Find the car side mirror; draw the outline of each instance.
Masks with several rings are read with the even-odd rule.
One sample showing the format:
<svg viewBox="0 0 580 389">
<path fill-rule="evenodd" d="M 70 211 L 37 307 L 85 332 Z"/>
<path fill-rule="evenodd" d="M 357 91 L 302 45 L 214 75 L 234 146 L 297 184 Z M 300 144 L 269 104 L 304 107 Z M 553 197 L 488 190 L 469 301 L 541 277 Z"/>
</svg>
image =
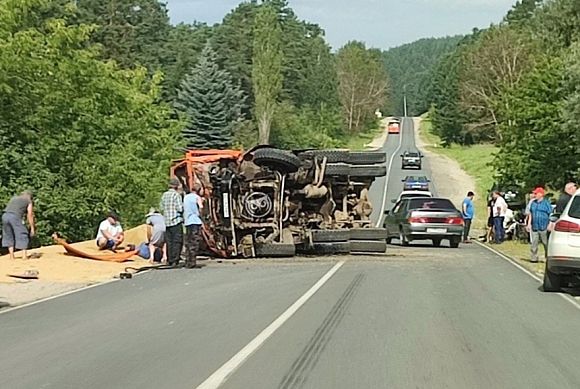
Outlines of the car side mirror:
<svg viewBox="0 0 580 389">
<path fill-rule="evenodd" d="M 390 214 L 390 210 L 385 210 L 384 213 L 384 215 L 389 215 Z"/>
</svg>

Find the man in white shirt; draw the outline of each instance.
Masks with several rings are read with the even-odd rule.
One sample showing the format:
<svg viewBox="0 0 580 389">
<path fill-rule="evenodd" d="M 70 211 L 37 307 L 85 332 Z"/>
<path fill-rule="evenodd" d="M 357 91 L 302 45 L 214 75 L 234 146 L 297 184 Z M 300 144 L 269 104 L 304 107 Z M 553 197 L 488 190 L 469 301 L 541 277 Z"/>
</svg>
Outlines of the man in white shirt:
<svg viewBox="0 0 580 389">
<path fill-rule="evenodd" d="M 124 233 L 117 214 L 111 211 L 107 217 L 107 218 L 100 223 L 96 239 L 96 244 L 100 250 L 110 250 L 115 251 L 120 244 L 124 241 Z"/>
<path fill-rule="evenodd" d="M 504 219 L 508 208 L 507 204 L 505 200 L 501 195 L 499 191 L 495 191 L 493 194 L 494 203 L 493 208 L 493 215 L 494 233 L 495 243 L 500 244 L 504 241 L 505 237 Z"/>
</svg>

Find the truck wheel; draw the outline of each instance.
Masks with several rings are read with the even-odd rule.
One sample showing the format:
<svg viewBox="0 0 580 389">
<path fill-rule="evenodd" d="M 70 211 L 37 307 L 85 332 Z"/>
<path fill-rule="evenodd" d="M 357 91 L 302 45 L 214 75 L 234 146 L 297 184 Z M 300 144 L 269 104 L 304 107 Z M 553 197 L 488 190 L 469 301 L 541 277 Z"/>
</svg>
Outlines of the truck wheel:
<svg viewBox="0 0 580 389">
<path fill-rule="evenodd" d="M 322 150 L 308 150 L 301 153 L 300 154 L 301 157 L 312 158 L 316 157 L 320 159 L 327 157 L 327 163 L 349 163 L 349 154 L 350 154 L 348 150 L 338 149 L 324 149 Z"/>
<path fill-rule="evenodd" d="M 370 164 L 381 164 L 386 162 L 386 153 L 378 151 L 379 152 L 350 152 L 349 157 L 349 163 L 354 165 L 358 165 L 363 164 L 363 165 Z"/>
<path fill-rule="evenodd" d="M 291 173 L 296 172 L 301 165 L 301 160 L 291 152 L 274 148 L 263 148 L 256 150 L 253 154 L 255 164 L 260 165 L 267 166 L 285 173 Z"/>
<path fill-rule="evenodd" d="M 350 241 L 350 249 L 351 253 L 356 253 L 354 252 L 361 253 L 385 253 L 387 249 L 387 244 L 384 240 L 382 241 L 377 241 L 373 240 L 369 241 L 358 240 L 356 241 Z"/>
<path fill-rule="evenodd" d="M 375 240 L 380 241 L 384 241 L 387 236 L 387 230 L 384 228 L 355 228 L 350 230 L 350 240 L 363 240 L 371 241 Z"/>
<path fill-rule="evenodd" d="M 350 253 L 350 244 L 347 240 L 346 242 L 338 242 L 318 243 L 314 243 L 311 248 L 307 250 L 307 254 L 325 255 L 346 254 Z"/>
<path fill-rule="evenodd" d="M 543 292 L 561 292 L 562 277 L 558 274 L 551 272 L 546 265 L 545 273 L 543 280 Z"/>
<path fill-rule="evenodd" d="M 348 176 L 350 173 L 350 165 L 343 163 L 334 163 L 326 165 L 325 172 L 325 176 Z"/>
<path fill-rule="evenodd" d="M 264 244 L 256 244 L 255 247 L 256 257 L 276 257 L 280 258 L 287 257 L 291 257 L 295 256 L 296 250 L 294 244 L 282 243 L 268 243 Z"/>
<path fill-rule="evenodd" d="M 350 177 L 382 177 L 386 175 L 386 166 L 382 165 L 358 165 L 354 166 L 350 166 Z"/>
<path fill-rule="evenodd" d="M 347 229 L 331 229 L 327 230 L 311 230 L 312 238 L 312 243 L 325 242 L 345 242 L 349 240 L 350 236 L 350 231 Z"/>
</svg>

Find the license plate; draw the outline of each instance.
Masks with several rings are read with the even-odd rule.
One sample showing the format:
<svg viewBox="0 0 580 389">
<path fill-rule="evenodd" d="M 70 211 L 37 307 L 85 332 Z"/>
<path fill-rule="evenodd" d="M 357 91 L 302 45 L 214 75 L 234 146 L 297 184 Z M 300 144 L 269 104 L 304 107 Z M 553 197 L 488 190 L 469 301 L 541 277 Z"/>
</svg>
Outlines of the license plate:
<svg viewBox="0 0 580 389">
<path fill-rule="evenodd" d="M 447 233 L 447 229 L 443 228 L 427 228 L 427 233 L 439 234 L 443 234 Z"/>
</svg>

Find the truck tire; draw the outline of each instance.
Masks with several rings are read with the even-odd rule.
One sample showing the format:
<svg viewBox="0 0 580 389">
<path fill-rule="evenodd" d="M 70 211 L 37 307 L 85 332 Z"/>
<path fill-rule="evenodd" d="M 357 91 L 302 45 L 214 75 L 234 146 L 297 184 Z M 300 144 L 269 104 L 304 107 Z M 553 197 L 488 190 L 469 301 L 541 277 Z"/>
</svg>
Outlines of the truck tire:
<svg viewBox="0 0 580 389">
<path fill-rule="evenodd" d="M 255 248 L 256 256 L 259 257 L 279 257 L 277 258 L 291 257 L 295 256 L 296 250 L 294 244 L 282 243 L 268 243 L 264 244 L 256 244 Z"/>
<path fill-rule="evenodd" d="M 351 253 L 381 253 L 381 254 L 385 253 L 387 249 L 387 245 L 386 241 L 377 241 L 373 240 L 369 241 L 365 241 L 359 240 L 361 241 L 350 241 L 350 247 Z"/>
<path fill-rule="evenodd" d="M 365 151 L 358 152 L 354 152 L 350 151 L 348 163 L 355 165 L 363 164 L 364 165 L 381 164 L 386 162 L 386 153 L 380 151 L 374 152 L 363 152 Z"/>
<path fill-rule="evenodd" d="M 263 148 L 256 150 L 253 154 L 255 164 L 263 166 L 267 166 L 285 173 L 291 173 L 296 172 L 301 165 L 301 160 L 291 152 L 274 148 Z"/>
<path fill-rule="evenodd" d="M 347 242 L 350 238 L 350 231 L 347 229 L 330 229 L 326 230 L 311 230 L 312 236 L 312 243 L 327 242 Z"/>
<path fill-rule="evenodd" d="M 382 177 L 386 175 L 386 166 L 382 165 L 358 165 L 354 166 L 350 166 L 350 177 Z"/>
<path fill-rule="evenodd" d="M 350 254 L 350 244 L 347 240 L 346 242 L 336 242 L 318 243 L 314 243 L 307 251 L 308 254 L 321 255 Z"/>
<path fill-rule="evenodd" d="M 350 230 L 350 240 L 353 241 L 359 240 L 366 241 L 384 241 L 387 237 L 387 230 L 384 228 L 355 228 Z"/>
<path fill-rule="evenodd" d="M 300 152 L 300 156 L 308 158 L 312 158 L 316 157 L 321 160 L 325 157 L 327 158 L 327 163 L 349 163 L 349 154 L 350 154 L 348 150 L 340 149 L 323 149 L 321 150 L 308 150 L 301 153 Z"/>
<path fill-rule="evenodd" d="M 552 272 L 548 269 L 546 264 L 545 274 L 543 280 L 543 292 L 560 292 L 561 290 L 562 279 L 561 275 Z"/>
<path fill-rule="evenodd" d="M 327 164 L 325 170 L 325 176 L 349 176 L 351 166 L 347 164 L 343 163 L 334 163 L 330 164 Z"/>
</svg>

